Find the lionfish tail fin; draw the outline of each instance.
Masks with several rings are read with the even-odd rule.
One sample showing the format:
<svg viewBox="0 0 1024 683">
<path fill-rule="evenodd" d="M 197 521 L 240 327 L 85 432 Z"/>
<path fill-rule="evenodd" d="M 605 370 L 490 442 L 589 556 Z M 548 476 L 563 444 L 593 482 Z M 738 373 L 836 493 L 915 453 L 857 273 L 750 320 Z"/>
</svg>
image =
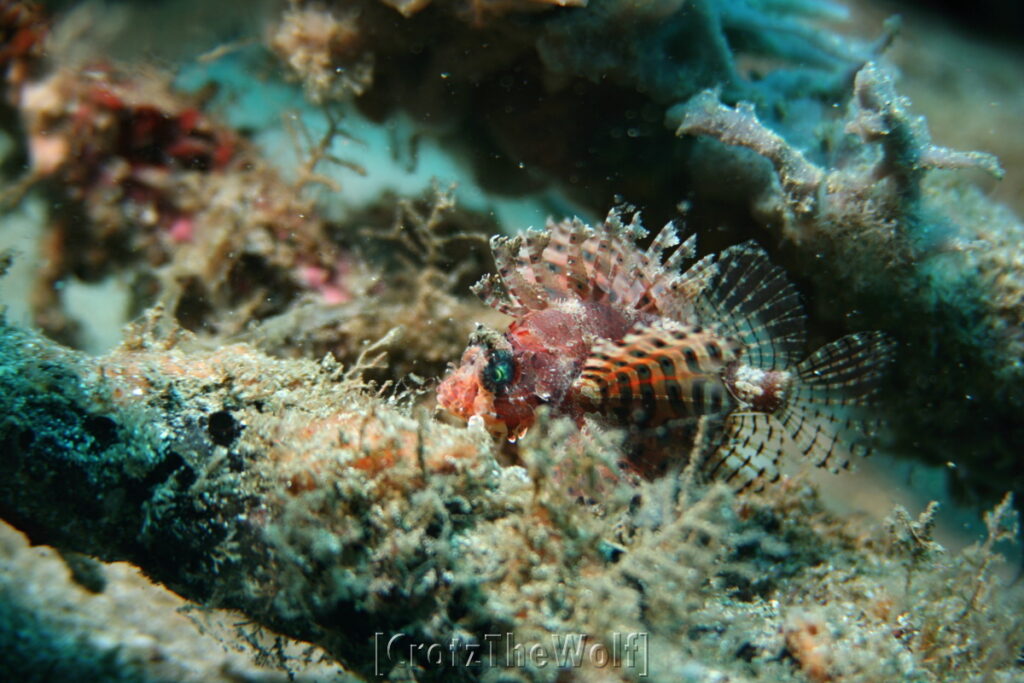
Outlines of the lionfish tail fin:
<svg viewBox="0 0 1024 683">
<path fill-rule="evenodd" d="M 871 448 L 870 442 L 881 425 L 881 420 L 870 412 L 869 407 L 877 394 L 895 350 L 895 342 L 882 332 L 863 332 L 846 336 L 819 349 L 798 365 L 790 396 L 778 416 L 791 441 L 796 452 L 817 466 L 837 470 L 848 467 L 850 455 L 869 455 Z"/>
<path fill-rule="evenodd" d="M 799 296 L 780 268 L 772 264 L 763 250 L 753 240 L 724 250 L 718 260 L 716 274 L 705 288 L 697 303 L 698 314 L 709 322 L 740 339 L 747 348 L 744 362 L 763 370 L 785 369 L 796 363 L 805 342 L 805 316 Z"/>
<path fill-rule="evenodd" d="M 778 463 L 786 444 L 786 434 L 773 416 L 764 413 L 748 412 L 734 412 L 726 417 L 720 443 L 705 462 L 704 467 L 710 478 L 724 482 L 738 492 L 759 491 L 767 484 L 779 478 Z"/>
</svg>

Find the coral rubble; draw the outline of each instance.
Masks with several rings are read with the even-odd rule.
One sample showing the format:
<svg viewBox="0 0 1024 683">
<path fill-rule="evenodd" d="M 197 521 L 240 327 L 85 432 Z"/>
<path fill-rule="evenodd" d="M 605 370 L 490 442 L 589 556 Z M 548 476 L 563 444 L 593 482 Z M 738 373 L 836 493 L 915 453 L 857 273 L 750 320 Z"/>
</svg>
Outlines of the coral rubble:
<svg viewBox="0 0 1024 683">
<path fill-rule="evenodd" d="M 234 309 L 249 317 L 262 318 L 311 285 L 302 277 L 312 269 L 325 272 L 324 279 L 330 279 L 341 257 L 322 236 L 323 226 L 314 208 L 231 131 L 212 122 L 194 103 L 171 89 L 163 73 L 131 71 L 89 62 L 79 65 L 59 65 L 11 91 L 26 134 L 30 161 L 29 182 L 42 183 L 60 210 L 53 212 L 46 242 L 47 267 L 38 277 L 34 302 L 38 324 L 58 338 L 74 341 L 74 324 L 62 310 L 56 283 L 72 275 L 91 282 L 125 270 L 136 280 L 136 311 L 177 289 L 182 316 L 194 328 L 212 325 L 226 332 L 233 328 L 226 309 Z"/>
<path fill-rule="evenodd" d="M 536 680 L 557 680 L 559 668 L 533 655 L 561 639 L 584 638 L 597 649 L 620 650 L 615 663 L 590 649 L 576 673 L 586 680 L 606 674 L 630 680 L 648 671 L 655 681 L 709 677 L 832 680 L 963 680 L 964 674 L 1010 676 L 1023 635 L 992 572 L 994 543 L 1016 534 L 1008 501 L 989 516 L 989 540 L 954 557 L 930 540 L 927 514 L 916 523 L 900 511 L 885 528 L 868 529 L 826 514 L 805 483 L 791 482 L 763 496 L 735 500 L 723 489 L 703 489 L 688 470 L 638 488 L 593 478 L 618 448 L 613 434 L 582 443 L 566 437 L 572 425 L 545 420 L 522 441 L 521 466 L 501 467 L 487 432 L 443 426 L 397 402 L 376 397 L 357 372 L 328 361 L 274 360 L 242 345 L 191 352 L 187 332 L 158 338 L 144 328 L 109 356 L 89 359 L 5 324 L 0 339 L 3 457 L 0 461 L 2 513 L 39 541 L 109 560 L 126 559 L 184 596 L 210 606 L 230 607 L 284 634 L 316 643 L 364 676 L 405 672 L 419 680 L 488 679 L 502 670 Z M 571 467 L 590 487 L 586 506 L 548 474 L 553 467 Z M 400 651 L 382 649 L 381 634 L 404 641 Z M 459 661 L 472 651 L 481 656 L 476 666 Z M 946 660 L 959 657 L 953 679 Z"/>
</svg>

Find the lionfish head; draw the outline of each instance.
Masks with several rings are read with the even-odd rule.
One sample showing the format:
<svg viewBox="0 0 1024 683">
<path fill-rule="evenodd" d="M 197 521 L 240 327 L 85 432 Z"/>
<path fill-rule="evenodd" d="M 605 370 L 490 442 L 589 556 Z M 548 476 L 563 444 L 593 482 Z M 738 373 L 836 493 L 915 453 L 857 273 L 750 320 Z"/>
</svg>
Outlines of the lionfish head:
<svg viewBox="0 0 1024 683">
<path fill-rule="evenodd" d="M 439 385 L 437 395 L 439 405 L 450 413 L 462 419 L 480 418 L 489 431 L 496 435 L 516 437 L 528 428 L 533 418 L 534 405 L 527 399 L 533 395 L 530 387 L 524 385 L 525 380 L 511 344 L 504 334 L 479 324 L 473 333 L 459 363 Z"/>
</svg>

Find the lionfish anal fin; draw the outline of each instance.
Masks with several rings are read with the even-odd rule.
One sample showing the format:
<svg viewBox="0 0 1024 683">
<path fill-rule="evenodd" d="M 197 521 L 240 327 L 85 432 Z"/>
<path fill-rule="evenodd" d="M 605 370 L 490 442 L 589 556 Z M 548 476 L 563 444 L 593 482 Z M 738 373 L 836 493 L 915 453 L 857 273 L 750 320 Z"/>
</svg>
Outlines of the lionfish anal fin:
<svg viewBox="0 0 1024 683">
<path fill-rule="evenodd" d="M 720 379 L 722 367 L 737 358 L 741 348 L 737 340 L 720 336 L 715 332 L 698 326 L 674 324 L 670 326 L 641 326 L 618 342 L 605 341 L 595 344 L 574 385 L 574 390 L 587 410 L 611 416 L 624 424 L 642 427 L 657 425 L 669 420 L 719 414 L 731 407 L 733 401 Z"/>
<path fill-rule="evenodd" d="M 765 484 L 779 478 L 778 463 L 788 443 L 785 433 L 773 416 L 763 413 L 737 411 L 728 415 L 725 420 L 720 444 L 704 464 L 709 477 L 722 481 L 737 491 L 760 490 Z"/>
</svg>

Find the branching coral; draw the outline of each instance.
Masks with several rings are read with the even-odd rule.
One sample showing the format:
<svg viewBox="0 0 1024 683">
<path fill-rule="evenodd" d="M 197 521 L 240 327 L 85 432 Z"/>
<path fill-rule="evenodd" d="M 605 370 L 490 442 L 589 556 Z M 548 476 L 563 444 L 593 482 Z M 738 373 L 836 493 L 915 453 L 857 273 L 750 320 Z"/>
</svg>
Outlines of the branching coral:
<svg viewBox="0 0 1024 683">
<path fill-rule="evenodd" d="M 863 219 L 866 204 L 897 205 L 896 216 L 917 212 L 924 174 L 929 170 L 979 168 L 1001 178 L 1003 172 L 994 156 L 977 152 L 959 152 L 932 144 L 923 120 L 910 114 L 907 99 L 896 95 L 891 76 L 873 62 L 858 71 L 854 81 L 854 97 L 844 131 L 859 137 L 865 145 L 835 167 L 824 169 L 809 161 L 804 154 L 759 120 L 752 105 L 742 102 L 733 109 L 721 104 L 713 91 L 706 91 L 668 112 L 669 120 L 678 122 L 677 135 L 708 135 L 726 144 L 751 149 L 771 162 L 782 188 L 778 209 L 784 220 L 782 230 L 785 237 L 796 242 L 815 239 L 817 232 L 829 233 L 829 225 L 844 224 Z"/>
</svg>

